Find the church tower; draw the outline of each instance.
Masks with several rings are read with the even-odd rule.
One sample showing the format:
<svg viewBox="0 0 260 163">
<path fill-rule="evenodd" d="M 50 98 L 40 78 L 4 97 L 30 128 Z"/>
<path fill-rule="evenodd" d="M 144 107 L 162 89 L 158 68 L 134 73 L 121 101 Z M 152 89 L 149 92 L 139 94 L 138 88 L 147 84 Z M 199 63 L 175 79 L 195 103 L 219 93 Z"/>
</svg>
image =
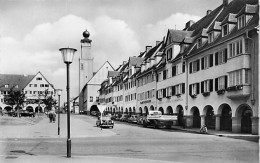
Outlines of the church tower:
<svg viewBox="0 0 260 163">
<path fill-rule="evenodd" d="M 84 37 L 81 41 L 81 52 L 79 60 L 79 94 L 82 90 L 82 89 L 85 85 L 93 76 L 93 59 L 94 59 L 91 54 L 91 44 L 92 40 L 89 39 L 90 34 L 86 29 L 83 33 L 83 37 Z"/>
</svg>

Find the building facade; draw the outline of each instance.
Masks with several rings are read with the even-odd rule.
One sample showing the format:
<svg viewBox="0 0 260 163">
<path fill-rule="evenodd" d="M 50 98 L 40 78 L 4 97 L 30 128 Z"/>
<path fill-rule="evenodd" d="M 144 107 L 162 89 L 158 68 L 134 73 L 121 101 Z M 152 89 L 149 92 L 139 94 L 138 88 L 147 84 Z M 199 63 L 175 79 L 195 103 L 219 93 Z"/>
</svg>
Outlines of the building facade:
<svg viewBox="0 0 260 163">
<path fill-rule="evenodd" d="M 9 91 L 12 89 L 15 91 L 22 91 L 25 95 L 25 100 L 24 105 L 19 109 L 27 110 L 35 112 L 42 112 L 46 111 L 46 107 L 45 106 L 41 100 L 45 99 L 45 96 L 52 96 L 56 99 L 58 98 L 57 97 L 55 89 L 53 85 L 49 83 L 47 79 L 43 76 L 41 72 L 39 72 L 35 75 L 24 75 L 4 74 L 0 74 L 0 89 L 1 93 L 0 98 L 1 102 L 0 103 L 0 109 L 3 110 L 9 111 L 13 110 L 17 110 L 17 108 L 13 108 L 9 105 L 5 104 L 4 99 L 4 95 L 8 95 Z"/>
<path fill-rule="evenodd" d="M 258 35 L 259 27 L 259 5 L 257 0 L 223 0 L 223 3 L 215 9 L 207 11 L 205 16 L 196 22 L 190 21 L 186 23 L 186 27 L 182 30 L 169 29 L 165 37 L 162 42 L 156 42 L 156 47 L 147 46 L 146 51 L 141 53 L 137 58 L 142 62 L 140 65 L 132 66 L 130 60 L 122 65 L 116 70 L 119 73 L 113 77 L 113 82 L 109 82 L 105 80 L 99 91 L 102 99 L 102 103 L 107 105 L 106 111 L 113 113 L 122 113 L 129 114 L 134 113 L 138 115 L 145 115 L 148 110 L 159 110 L 164 114 L 174 114 L 178 115 L 179 125 L 184 125 L 187 127 L 198 128 L 204 125 L 211 129 L 228 131 L 238 133 L 246 133 L 259 134 L 259 43 L 259 39 Z M 112 102 L 117 109 L 111 109 Z M 109 90 L 112 85 L 115 89 Z M 136 99 L 131 97 L 136 94 Z M 130 84 L 135 82 L 134 86 Z"/>
</svg>

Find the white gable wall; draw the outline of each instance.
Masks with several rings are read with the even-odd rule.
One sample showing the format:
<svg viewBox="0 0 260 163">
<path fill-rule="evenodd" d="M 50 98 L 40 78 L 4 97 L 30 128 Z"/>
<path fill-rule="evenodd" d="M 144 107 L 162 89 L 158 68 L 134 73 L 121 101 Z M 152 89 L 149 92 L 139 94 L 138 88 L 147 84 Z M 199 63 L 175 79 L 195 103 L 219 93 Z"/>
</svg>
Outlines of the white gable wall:
<svg viewBox="0 0 260 163">
<path fill-rule="evenodd" d="M 89 114 L 91 106 L 96 104 L 96 99 L 99 95 L 98 90 L 100 89 L 101 85 L 102 82 L 107 79 L 108 71 L 114 71 L 113 67 L 107 62 L 106 61 L 103 65 L 97 72 L 89 81 L 86 85 L 86 89 L 83 90 L 83 96 L 78 96 L 81 98 L 83 98 L 83 100 L 80 99 L 80 101 L 84 101 L 84 104 L 80 103 L 80 110 L 84 110 L 85 111 Z M 92 98 L 92 102 L 91 100 Z"/>
</svg>

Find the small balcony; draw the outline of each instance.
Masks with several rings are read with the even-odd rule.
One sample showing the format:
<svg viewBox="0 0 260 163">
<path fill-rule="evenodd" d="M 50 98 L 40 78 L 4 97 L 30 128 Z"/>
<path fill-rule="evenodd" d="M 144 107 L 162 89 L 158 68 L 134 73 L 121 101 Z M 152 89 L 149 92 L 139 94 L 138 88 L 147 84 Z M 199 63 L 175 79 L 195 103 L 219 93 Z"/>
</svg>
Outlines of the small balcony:
<svg viewBox="0 0 260 163">
<path fill-rule="evenodd" d="M 227 88 L 227 97 L 231 99 L 236 99 L 248 97 L 250 96 L 250 85 L 235 85 L 237 86 L 232 86 Z"/>
</svg>

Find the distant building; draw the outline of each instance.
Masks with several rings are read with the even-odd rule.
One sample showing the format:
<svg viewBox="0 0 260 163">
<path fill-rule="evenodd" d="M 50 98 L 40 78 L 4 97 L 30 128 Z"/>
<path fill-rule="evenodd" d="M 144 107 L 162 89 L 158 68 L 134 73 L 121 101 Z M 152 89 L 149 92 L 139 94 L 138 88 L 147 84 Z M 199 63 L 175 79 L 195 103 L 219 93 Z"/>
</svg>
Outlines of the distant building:
<svg viewBox="0 0 260 163">
<path fill-rule="evenodd" d="M 22 91 L 25 93 L 25 101 L 23 106 L 21 106 L 22 109 L 37 112 L 44 112 L 45 110 L 45 105 L 40 101 L 40 104 L 38 101 L 44 99 L 45 98 L 45 94 L 48 96 L 56 96 L 56 94 L 54 86 L 48 82 L 48 80 L 43 76 L 41 72 L 39 72 L 35 75 L 26 75 L 4 74 L 0 74 L 0 109 L 9 111 L 13 109 L 17 110 L 17 108 L 13 108 L 10 106 L 5 104 L 4 101 L 4 95 L 8 95 L 11 89 L 15 90 Z M 12 106 L 15 107 L 17 106 Z"/>
<path fill-rule="evenodd" d="M 101 84 L 107 77 L 108 70 L 109 71 L 113 71 L 114 69 L 109 62 L 105 62 L 97 72 L 93 72 L 93 59 L 91 52 L 91 44 L 92 40 L 89 39 L 90 34 L 87 30 L 82 33 L 84 34 L 83 35 L 84 39 L 81 40 L 81 55 L 79 61 L 79 105 L 79 112 L 81 113 L 83 112 L 89 114 L 91 109 L 96 108 L 93 110 L 96 110 L 97 105 L 96 101 L 98 101 L 98 95 L 99 97 L 98 91 L 100 88 Z"/>
</svg>

